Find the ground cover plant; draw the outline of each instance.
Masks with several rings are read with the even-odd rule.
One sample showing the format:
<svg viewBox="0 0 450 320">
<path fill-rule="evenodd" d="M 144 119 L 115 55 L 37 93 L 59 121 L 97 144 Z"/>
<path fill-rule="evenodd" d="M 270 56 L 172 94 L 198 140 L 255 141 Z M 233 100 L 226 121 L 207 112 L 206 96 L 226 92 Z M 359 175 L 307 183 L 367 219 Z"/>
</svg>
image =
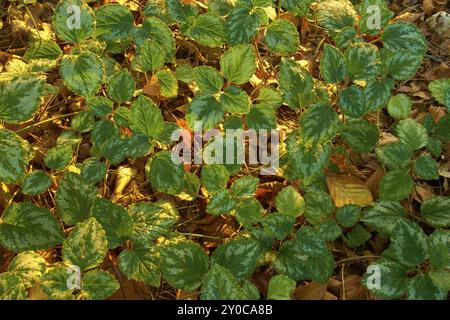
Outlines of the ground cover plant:
<svg viewBox="0 0 450 320">
<path fill-rule="evenodd" d="M 449 192 L 450 104 L 450 22 L 446 1 L 320 0 L 226 0 L 3 1 L 0 35 L 0 299 L 442 299 L 447 299 L 450 283 L 450 196 Z M 230 140 L 229 129 L 278 133 L 267 140 L 275 166 L 271 172 L 259 152 L 257 162 L 213 161 Z M 201 161 L 178 163 L 173 158 L 175 145 L 204 152 Z M 195 138 L 198 124 L 215 135 Z M 249 135 L 243 145 L 254 145 L 257 137 Z"/>
</svg>

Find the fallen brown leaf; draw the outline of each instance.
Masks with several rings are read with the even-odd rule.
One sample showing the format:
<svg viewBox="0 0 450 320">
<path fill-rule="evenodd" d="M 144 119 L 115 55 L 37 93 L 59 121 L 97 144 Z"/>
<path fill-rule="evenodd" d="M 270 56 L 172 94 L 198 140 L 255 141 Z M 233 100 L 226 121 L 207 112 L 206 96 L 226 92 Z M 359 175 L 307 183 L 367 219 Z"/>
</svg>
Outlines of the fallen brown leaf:
<svg viewBox="0 0 450 320">
<path fill-rule="evenodd" d="M 332 198 L 334 202 L 337 207 L 341 207 L 347 204 L 356 204 L 361 206 L 365 206 L 373 203 L 373 198 L 371 193 L 368 187 L 358 178 L 353 176 L 343 175 L 327 175 L 327 184 Z"/>
<path fill-rule="evenodd" d="M 327 284 L 322 284 L 318 282 L 314 281 L 311 281 L 310 283 L 303 285 L 297 287 L 294 293 L 294 299 L 297 300 L 323 300 L 325 296 L 327 288 Z"/>
</svg>

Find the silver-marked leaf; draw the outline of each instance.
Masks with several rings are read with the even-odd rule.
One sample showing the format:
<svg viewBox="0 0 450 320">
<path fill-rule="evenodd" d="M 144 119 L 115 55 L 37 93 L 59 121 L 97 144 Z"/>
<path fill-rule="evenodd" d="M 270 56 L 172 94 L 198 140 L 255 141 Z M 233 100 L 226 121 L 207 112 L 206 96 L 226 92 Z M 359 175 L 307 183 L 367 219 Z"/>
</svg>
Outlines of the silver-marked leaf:
<svg viewBox="0 0 450 320">
<path fill-rule="evenodd" d="M 8 271 L 15 273 L 22 281 L 26 288 L 31 288 L 42 276 L 45 272 L 47 267 L 47 263 L 45 259 L 39 254 L 33 251 L 26 251 L 20 253 L 10 262 L 8 267 Z"/>
<path fill-rule="evenodd" d="M 160 92 L 161 96 L 167 98 L 172 98 L 177 96 L 178 92 L 178 85 L 177 80 L 174 73 L 173 73 L 169 70 L 160 70 L 162 71 L 158 71 L 155 75 L 158 80 Z"/>
<path fill-rule="evenodd" d="M 289 59 L 283 58 L 280 64 L 279 82 L 284 101 L 287 105 L 293 109 L 298 109 L 302 107 L 305 107 L 313 103 L 315 98 L 313 90 L 314 84 L 313 79 L 309 72 L 298 63 Z"/>
<path fill-rule="evenodd" d="M 439 168 L 438 163 L 429 156 L 425 155 L 418 157 L 414 162 L 414 173 L 420 178 L 426 180 L 435 180 L 439 179 Z"/>
<path fill-rule="evenodd" d="M 240 280 L 248 278 L 252 274 L 256 267 L 257 262 L 261 258 L 263 251 L 258 241 L 253 239 L 238 239 L 219 245 L 215 250 L 211 260 L 229 270 Z"/>
<path fill-rule="evenodd" d="M 112 276 L 109 272 L 97 270 L 92 270 L 83 275 L 82 279 L 81 298 L 89 300 L 103 300 L 114 294 L 120 287 L 120 285 L 113 275 Z"/>
<path fill-rule="evenodd" d="M 338 31 L 346 27 L 352 27 L 354 26 L 357 13 L 356 13 L 351 2 L 347 0 L 328 0 L 324 1 L 321 1 L 316 8 L 316 16 L 319 24 L 330 31 Z"/>
<path fill-rule="evenodd" d="M 117 42 L 125 40 L 128 38 L 132 31 L 134 18 L 128 8 L 117 3 L 111 3 L 100 6 L 95 12 L 95 19 L 96 25 L 94 36 L 102 41 L 111 42 Z"/>
<path fill-rule="evenodd" d="M 220 103 L 225 111 L 234 114 L 248 113 L 250 109 L 251 100 L 247 93 L 243 90 L 238 87 L 234 86 L 230 86 L 225 88 L 220 98 Z"/>
<path fill-rule="evenodd" d="M 266 106 L 262 105 L 253 105 L 250 110 L 246 116 L 246 123 L 248 128 L 256 130 L 265 130 L 276 129 L 277 123 L 277 119 L 275 110 L 271 107 Z"/>
<path fill-rule="evenodd" d="M 222 106 L 217 99 L 213 96 L 196 96 L 191 102 L 188 108 L 186 119 L 188 124 L 191 129 L 195 129 L 196 122 L 202 122 L 202 126 L 204 130 L 213 129 L 223 118 L 224 112 Z"/>
<path fill-rule="evenodd" d="M 40 286 L 44 292 L 50 300 L 73 300 L 74 298 L 73 292 L 74 288 L 69 288 L 67 284 L 71 274 L 70 269 L 58 266 L 50 269 L 44 274 L 40 281 Z"/>
<path fill-rule="evenodd" d="M 390 169 L 399 169 L 403 168 L 408 164 L 411 159 L 412 155 L 412 149 L 405 144 L 401 142 L 391 142 L 393 143 L 386 144 L 376 148 L 376 154 L 385 166 Z"/>
<path fill-rule="evenodd" d="M 356 119 L 352 121 L 349 121 L 342 127 L 341 136 L 344 141 L 355 151 L 360 152 L 369 152 L 373 150 L 377 143 L 379 139 L 379 132 L 377 127 L 373 124 L 365 120 L 361 119 Z"/>
<path fill-rule="evenodd" d="M 295 217 L 302 215 L 305 209 L 305 202 L 303 198 L 297 190 L 293 186 L 289 186 L 279 191 L 275 199 L 275 204 L 278 211 L 285 214 L 291 215 Z"/>
<path fill-rule="evenodd" d="M 251 176 L 244 176 L 234 181 L 230 189 L 231 193 L 234 197 L 248 197 L 253 195 L 256 191 L 257 187 L 259 183 L 259 179 L 257 177 Z"/>
<path fill-rule="evenodd" d="M 395 226 L 397 222 L 405 218 L 406 218 L 406 211 L 404 207 L 398 202 L 394 201 L 381 201 L 374 203 L 374 205 L 365 210 L 361 219 L 365 224 L 373 228 L 380 233 L 384 235 L 390 235 Z"/>
<path fill-rule="evenodd" d="M 226 79 L 230 82 L 237 84 L 243 84 L 249 81 L 252 76 L 256 70 L 256 56 L 251 45 L 245 44 L 232 47 L 226 51 L 223 55 L 220 60 L 220 68 Z"/>
<path fill-rule="evenodd" d="M 184 4 L 181 0 L 166 0 L 165 4 L 166 4 L 167 11 L 170 18 L 178 22 L 187 22 L 189 18 L 196 16 L 198 12 L 196 6 L 188 4 Z"/>
<path fill-rule="evenodd" d="M 150 168 L 147 172 L 147 177 L 150 181 L 152 187 L 157 191 L 175 195 L 179 194 L 181 192 L 182 188 L 184 173 L 183 165 L 174 163 L 172 159 L 170 151 L 160 151 L 151 159 L 150 159 L 148 164 Z"/>
<path fill-rule="evenodd" d="M 241 200 L 238 204 L 236 210 L 236 218 L 237 222 L 245 227 L 251 228 L 255 224 L 261 221 L 262 217 L 263 208 L 258 200 L 254 198 L 247 198 L 249 199 Z"/>
<path fill-rule="evenodd" d="M 119 256 L 119 263 L 118 265 L 121 272 L 130 279 L 141 281 L 149 285 L 156 287 L 160 285 L 161 272 L 160 267 L 161 260 L 157 247 L 145 238 L 136 238 L 133 242 L 133 246 L 131 249 L 127 249 L 121 252 Z"/>
<path fill-rule="evenodd" d="M 296 281 L 292 279 L 285 275 L 276 275 L 271 278 L 269 282 L 268 288 L 267 299 L 272 300 L 291 300 L 294 292 L 296 288 Z"/>
<path fill-rule="evenodd" d="M 433 282 L 432 278 L 427 274 L 421 274 L 413 278 L 409 281 L 406 289 L 406 293 L 409 300 L 445 300 L 447 296 L 447 292 Z"/>
<path fill-rule="evenodd" d="M 34 155 L 28 142 L 9 130 L 0 128 L 0 148 L 2 151 L 2 155 L 0 158 L 0 181 L 4 183 L 13 183 L 20 182 L 26 174 L 26 169 L 30 160 L 32 159 Z"/>
<path fill-rule="evenodd" d="M 48 209 L 37 206 L 29 202 L 23 202 L 18 204 L 14 204 L 7 207 L 3 213 L 0 225 L 0 244 L 9 250 L 14 252 L 18 252 L 30 250 L 47 249 L 59 244 L 63 241 L 64 238 L 61 227 L 56 218 L 52 215 Z"/>
<path fill-rule="evenodd" d="M 45 82 L 41 78 L 33 77 L 22 78 L 18 77 L 10 81 L 0 81 L 0 121 L 4 121 L 8 123 L 19 123 L 28 120 L 38 109 L 44 94 L 44 86 Z"/>
<path fill-rule="evenodd" d="M 408 118 L 400 121 L 396 128 L 396 132 L 401 142 L 409 146 L 412 150 L 416 150 L 422 148 L 428 144 L 428 137 L 426 129 L 420 124 L 412 119 Z"/>
<path fill-rule="evenodd" d="M 0 274 L 0 300 L 26 300 L 28 296 L 26 289 L 22 281 L 19 276 L 12 272 L 4 272 Z"/>
<path fill-rule="evenodd" d="M 131 100 L 133 96 L 135 88 L 135 82 L 131 74 L 128 70 L 123 70 L 116 74 L 108 81 L 107 86 L 107 93 L 110 99 L 119 104 L 123 103 L 123 102 Z"/>
<path fill-rule="evenodd" d="M 446 78 L 448 79 L 439 79 L 431 81 L 429 85 L 429 89 L 434 98 L 441 104 L 447 107 L 447 108 L 450 112 L 450 78 Z"/>
<path fill-rule="evenodd" d="M 332 83 L 337 83 L 344 80 L 347 75 L 347 68 L 343 54 L 335 47 L 326 43 L 324 46 L 323 54 L 320 61 L 320 71 L 325 81 Z"/>
<path fill-rule="evenodd" d="M 212 193 L 220 191 L 226 189 L 227 185 L 230 175 L 228 171 L 225 166 L 218 164 L 210 164 L 206 165 L 202 168 L 201 175 L 201 183 L 208 191 Z"/>
<path fill-rule="evenodd" d="M 313 146 L 329 141 L 337 134 L 340 122 L 337 114 L 330 105 L 318 104 L 310 107 L 300 118 L 300 132 L 304 138 L 304 142 L 306 145 Z"/>
<path fill-rule="evenodd" d="M 363 276 L 361 282 L 364 286 L 370 288 L 370 291 L 380 298 L 394 299 L 402 297 L 405 291 L 408 280 L 407 275 L 407 270 L 399 264 L 394 262 L 383 259 L 372 264 L 368 267 L 367 271 Z M 378 281 L 377 276 L 384 280 Z"/>
<path fill-rule="evenodd" d="M 94 184 L 86 182 L 80 175 L 70 172 L 66 172 L 64 178 L 60 181 L 55 200 L 57 211 L 62 220 L 68 225 L 73 225 L 88 218 L 91 213 L 92 206 L 97 194 L 97 190 Z"/>
<path fill-rule="evenodd" d="M 345 52 L 345 58 L 349 77 L 353 80 L 367 80 L 371 79 L 375 77 L 379 74 L 380 70 L 378 51 L 377 47 L 373 45 L 365 43 L 357 43 L 349 45 Z"/>
<path fill-rule="evenodd" d="M 67 87 L 76 94 L 86 98 L 94 96 L 99 91 L 103 81 L 103 66 L 102 62 L 98 56 L 90 52 L 83 52 L 78 55 L 65 55 L 62 60 L 59 72 L 62 79 Z"/>
<path fill-rule="evenodd" d="M 300 44 L 299 35 L 296 27 L 290 21 L 283 19 L 277 19 L 270 24 L 267 28 L 265 33 L 264 40 L 268 47 L 271 52 L 282 55 L 286 55 L 293 54 L 297 52 Z"/>
<path fill-rule="evenodd" d="M 208 257 L 202 247 L 195 243 L 190 241 L 186 241 L 161 247 L 161 252 L 163 257 L 162 264 L 162 269 L 164 277 L 171 286 L 188 291 L 192 291 L 198 288 L 201 284 L 203 278 L 208 271 L 209 265 Z"/>
<path fill-rule="evenodd" d="M 310 0 L 300 0 L 302 1 L 294 0 L 281 0 L 281 6 L 288 11 L 295 14 L 299 16 L 306 16 L 309 10 L 310 3 L 314 1 Z"/>
<path fill-rule="evenodd" d="M 407 118 L 410 115 L 411 111 L 412 104 L 410 98 L 406 95 L 401 93 L 390 98 L 389 101 L 387 108 L 389 115 L 397 119 Z"/>
<path fill-rule="evenodd" d="M 210 94 L 214 94 L 220 91 L 224 84 L 223 78 L 221 74 L 214 68 L 209 66 L 202 66 L 194 68 L 194 74 L 193 79 L 199 89 L 201 94 L 207 95 Z"/>
<path fill-rule="evenodd" d="M 82 272 L 83 271 L 94 268 L 101 264 L 106 255 L 108 248 L 108 243 L 105 231 L 100 224 L 95 218 L 91 217 L 84 221 L 77 224 L 70 233 L 63 243 L 62 254 L 63 260 L 68 264 L 78 266 Z"/>
<path fill-rule="evenodd" d="M 393 51 L 384 48 L 380 50 L 380 55 L 383 71 L 385 73 L 391 76 L 397 80 L 408 80 L 412 78 L 416 73 L 421 64 L 423 58 L 421 54 L 415 53 L 410 51 L 406 49 L 400 49 Z"/>
<path fill-rule="evenodd" d="M 225 31 L 230 45 L 236 45 L 250 42 L 253 37 L 255 36 L 260 25 L 260 19 L 256 13 L 252 12 L 247 8 L 241 7 L 237 7 L 229 14 L 226 20 L 225 27 Z"/>
<path fill-rule="evenodd" d="M 363 0 L 359 6 L 358 5 L 358 10 L 361 16 L 361 18 L 359 22 L 359 26 L 362 32 L 372 35 L 375 35 L 388 24 L 390 19 L 394 16 L 394 12 L 390 11 L 387 4 L 385 0 Z"/>
<path fill-rule="evenodd" d="M 402 170 L 395 170 L 391 171 L 382 178 L 380 184 L 380 199 L 385 200 L 396 201 L 400 201 L 408 197 L 411 193 L 413 191 L 414 185 L 413 181 L 410 175 L 406 172 Z"/>
<path fill-rule="evenodd" d="M 51 184 L 51 180 L 49 176 L 45 172 L 41 170 L 35 170 L 28 174 L 24 179 L 22 183 L 22 193 L 29 195 L 36 195 L 44 193 L 47 191 Z"/>
<path fill-rule="evenodd" d="M 415 53 L 420 55 L 424 55 L 427 49 L 427 41 L 424 35 L 416 25 L 409 23 L 401 22 L 397 22 L 387 26 L 384 30 L 381 36 L 381 40 L 383 41 L 384 47 L 391 51 L 402 50 L 407 50 L 412 53 Z"/>
<path fill-rule="evenodd" d="M 114 249 L 130 238 L 133 230 L 133 219 L 122 206 L 115 204 L 107 199 L 101 198 L 97 198 L 92 209 L 92 216 L 99 222 L 106 233 L 106 238 L 108 241 L 108 245 L 109 249 Z"/>
<path fill-rule="evenodd" d="M 212 196 L 207 205 L 206 210 L 209 214 L 216 215 L 228 214 L 232 210 L 235 208 L 237 203 L 235 199 L 232 198 L 232 196 L 228 190 L 222 190 Z"/>
<path fill-rule="evenodd" d="M 420 264 L 426 260 L 428 256 L 428 241 L 427 237 L 421 228 L 416 223 L 403 219 L 398 221 L 394 228 L 392 233 L 390 249 L 393 251 L 397 260 L 404 265 L 413 267 Z"/>
<path fill-rule="evenodd" d="M 94 14 L 88 5 L 84 2 L 80 0 L 62 0 L 56 7 L 52 17 L 53 29 L 60 39 L 73 43 L 79 43 L 91 36 L 94 30 Z"/>
<path fill-rule="evenodd" d="M 62 54 L 62 50 L 56 42 L 52 40 L 42 39 L 44 40 L 33 42 L 29 47 L 25 53 L 23 57 L 24 61 L 30 62 L 33 60 L 43 59 L 50 60 L 58 60 Z"/>
<path fill-rule="evenodd" d="M 220 17 L 214 14 L 210 13 L 206 13 L 195 17 L 194 21 L 190 27 L 189 34 L 195 41 L 202 45 L 213 47 L 219 47 L 226 43 L 225 25 L 224 20 Z"/>
<path fill-rule="evenodd" d="M 164 130 L 164 120 L 162 116 L 161 112 L 157 106 L 148 98 L 144 96 L 139 96 L 135 101 L 131 107 L 130 120 L 130 128 L 135 132 L 140 132 L 151 138 L 155 138 L 161 134 Z"/>
<path fill-rule="evenodd" d="M 428 199 L 422 203 L 421 208 L 421 213 L 423 217 L 430 223 L 434 226 L 439 227 L 446 227 L 450 226 L 450 197 L 442 197 L 439 196 Z"/>
</svg>

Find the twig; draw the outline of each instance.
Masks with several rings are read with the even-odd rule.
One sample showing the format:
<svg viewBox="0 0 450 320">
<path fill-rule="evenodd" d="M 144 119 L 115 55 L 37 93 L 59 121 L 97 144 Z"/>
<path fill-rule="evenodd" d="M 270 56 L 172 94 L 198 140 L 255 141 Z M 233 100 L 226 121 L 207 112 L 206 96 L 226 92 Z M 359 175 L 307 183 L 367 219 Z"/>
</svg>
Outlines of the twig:
<svg viewBox="0 0 450 320">
<path fill-rule="evenodd" d="M 39 122 L 15 131 L 16 134 L 19 134 L 25 132 L 41 125 L 47 123 L 51 122 L 55 120 L 61 119 L 75 115 L 80 113 L 82 111 L 76 111 L 78 112 L 73 112 L 68 114 L 56 116 Z"/>
</svg>

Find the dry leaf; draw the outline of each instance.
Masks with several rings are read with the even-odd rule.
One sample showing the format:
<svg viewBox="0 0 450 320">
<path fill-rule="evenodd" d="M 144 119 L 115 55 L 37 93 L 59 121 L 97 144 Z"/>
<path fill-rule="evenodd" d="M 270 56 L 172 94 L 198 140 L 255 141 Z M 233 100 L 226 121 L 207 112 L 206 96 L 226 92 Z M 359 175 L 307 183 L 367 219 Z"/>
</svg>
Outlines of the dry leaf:
<svg viewBox="0 0 450 320">
<path fill-rule="evenodd" d="M 318 282 L 314 281 L 311 281 L 311 282 L 305 285 L 299 286 L 296 288 L 294 295 L 294 299 L 297 300 L 323 300 L 325 296 L 327 288 L 327 284 L 322 284 Z"/>
<path fill-rule="evenodd" d="M 365 300 L 367 297 L 367 290 L 362 286 L 361 281 L 361 277 L 358 275 L 349 275 L 344 278 L 343 284 L 341 290 L 341 297 L 345 298 L 345 300 Z M 342 288 L 346 288 L 343 291 Z"/>
<path fill-rule="evenodd" d="M 425 14 L 427 15 L 431 15 L 435 8 L 434 1 L 435 0 L 424 0 L 422 6 L 422 8 Z"/>
<path fill-rule="evenodd" d="M 406 12 L 392 19 L 393 22 L 400 22 L 413 23 L 423 16 L 425 14 L 421 13 L 416 13 Z"/>
<path fill-rule="evenodd" d="M 373 203 L 373 198 L 371 193 L 368 187 L 358 178 L 353 176 L 343 175 L 327 175 L 327 184 L 332 198 L 334 202 L 337 207 L 341 207 L 347 204 L 356 204 L 361 206 L 365 206 Z"/>
<path fill-rule="evenodd" d="M 154 100 L 159 101 L 160 99 L 160 86 L 158 78 L 157 78 L 154 74 L 148 82 L 147 82 L 143 88 L 143 93 L 148 96 Z"/>
<path fill-rule="evenodd" d="M 365 185 L 368 187 L 374 199 L 378 197 L 380 182 L 382 178 L 385 174 L 384 170 L 381 166 L 377 168 L 365 182 Z"/>
<path fill-rule="evenodd" d="M 415 190 L 419 198 L 419 199 L 415 197 L 416 200 L 421 203 L 421 202 L 425 201 L 430 198 L 434 197 L 435 195 L 431 187 L 427 186 L 423 186 L 417 185 L 415 186 Z"/>
</svg>

